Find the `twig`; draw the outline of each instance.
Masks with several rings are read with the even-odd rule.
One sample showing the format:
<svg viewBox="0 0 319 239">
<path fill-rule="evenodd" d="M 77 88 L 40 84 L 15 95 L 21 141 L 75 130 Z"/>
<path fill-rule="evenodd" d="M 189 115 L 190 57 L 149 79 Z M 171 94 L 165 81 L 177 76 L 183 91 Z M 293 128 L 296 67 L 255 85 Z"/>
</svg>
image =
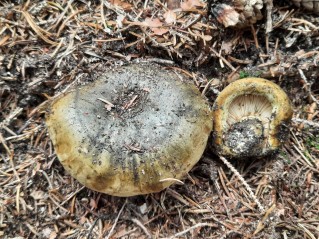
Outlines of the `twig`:
<svg viewBox="0 0 319 239">
<path fill-rule="evenodd" d="M 102 218 L 98 217 L 97 217 L 95 221 L 93 223 L 88 233 L 87 239 L 90 239 L 91 237 L 91 236 L 93 229 L 98 221 L 99 220 Z"/>
<path fill-rule="evenodd" d="M 190 231 L 200 227 L 216 227 L 216 225 L 215 224 L 207 223 L 199 223 L 187 229 L 185 229 L 185 230 L 175 234 L 174 236 L 168 238 L 171 239 L 181 237 L 183 235 L 189 232 Z"/>
<path fill-rule="evenodd" d="M 54 46 L 58 45 L 58 43 L 51 40 L 44 35 L 44 33 L 47 34 L 51 34 L 47 32 L 40 27 L 36 25 L 36 24 L 33 20 L 31 16 L 28 12 L 23 11 L 21 12 L 29 24 L 30 26 L 34 31 L 41 39 L 49 44 L 54 45 Z"/>
<path fill-rule="evenodd" d="M 26 222 L 24 223 L 35 236 L 39 236 L 39 235 L 33 226 L 32 226 L 28 223 Z"/>
<path fill-rule="evenodd" d="M 240 174 L 231 164 L 225 157 L 221 156 L 219 156 L 220 158 L 223 162 L 238 178 L 246 188 L 249 193 L 250 196 L 254 201 L 257 205 L 258 209 L 263 213 L 265 212 L 265 210 L 263 206 L 261 204 L 258 199 L 253 192 L 251 188 L 245 180 Z"/>
<path fill-rule="evenodd" d="M 152 238 L 152 236 L 150 232 L 148 230 L 143 224 L 143 223 L 138 220 L 139 219 L 133 218 L 130 220 L 133 222 L 141 228 L 147 236 L 148 238 Z"/>
<path fill-rule="evenodd" d="M 183 195 L 181 195 L 175 191 L 169 188 L 167 188 L 166 191 L 169 195 L 173 197 L 185 205 L 189 206 L 189 203 L 181 196 Z"/>
<path fill-rule="evenodd" d="M 49 193 L 48 196 L 55 205 L 66 213 L 68 214 L 70 212 L 68 210 L 61 206 L 60 205 Z"/>
<path fill-rule="evenodd" d="M 206 96 L 205 95 L 208 89 L 213 81 L 213 79 L 209 80 L 211 81 L 208 81 L 204 88 L 202 92 L 202 96 Z"/>
<path fill-rule="evenodd" d="M 20 212 L 20 199 L 19 201 L 20 197 L 20 191 L 21 185 L 18 185 L 16 189 L 16 208 L 18 215 Z"/>
<path fill-rule="evenodd" d="M 273 204 L 265 213 L 264 217 L 259 222 L 255 231 L 253 234 L 254 235 L 258 234 L 261 231 L 265 228 L 265 222 L 269 217 L 270 215 L 276 207 L 276 204 Z"/>
<path fill-rule="evenodd" d="M 74 192 L 66 199 L 60 204 L 61 206 L 65 204 L 67 202 L 77 194 L 85 188 L 85 186 L 82 186 L 81 188 Z"/>
<path fill-rule="evenodd" d="M 174 61 L 170 60 L 163 59 L 159 58 L 148 58 L 144 59 L 139 59 L 139 62 L 152 62 L 160 64 L 169 65 L 174 65 L 175 63 Z"/>
<path fill-rule="evenodd" d="M 219 183 L 218 185 L 217 180 L 214 179 L 212 173 L 210 176 L 212 182 L 213 182 L 216 189 L 218 195 L 225 209 L 227 215 L 231 220 L 231 213 L 230 215 L 229 210 L 225 202 L 225 200 L 223 196 L 221 195 Z M 217 178 L 217 175 L 216 176 Z"/>
<path fill-rule="evenodd" d="M 297 223 L 298 227 L 302 229 L 303 230 L 305 234 L 309 236 L 309 238 L 313 239 L 317 239 L 316 238 L 303 224 L 299 223 Z"/>
<path fill-rule="evenodd" d="M 304 160 L 304 161 L 306 164 L 307 165 L 311 167 L 314 167 L 315 166 L 315 162 L 310 156 L 308 159 L 294 143 L 293 146 L 295 149 Z"/>
<path fill-rule="evenodd" d="M 215 57 L 219 57 L 222 61 L 223 62 L 233 71 L 236 71 L 236 68 L 231 65 L 222 55 L 221 57 L 221 53 L 220 55 L 216 50 L 211 47 L 210 46 L 210 50 L 217 56 Z"/>
<path fill-rule="evenodd" d="M 67 12 L 69 8 L 72 4 L 74 0 L 69 0 L 67 5 L 63 11 L 60 15 L 56 20 L 56 22 L 48 29 L 52 30 L 56 29 L 60 23 L 63 19 L 63 18 Z"/>
<path fill-rule="evenodd" d="M 11 156 L 12 154 L 12 153 L 6 143 L 6 138 L 5 140 L 1 133 L 0 132 L 0 142 L 3 146 L 7 152 L 8 156 Z"/>
<path fill-rule="evenodd" d="M 7 128 L 7 126 L 9 126 L 12 120 L 18 116 L 23 110 L 23 108 L 18 107 L 12 112 L 10 112 L 10 114 L 6 119 L 1 122 L 0 123 L 0 129 L 7 129 L 7 131 L 11 129 Z M 6 140 L 0 132 L 0 141 L 7 152 L 7 153 L 10 158 L 13 154 L 9 148 L 6 143 L 7 139 Z M 14 137 L 16 136 L 18 135 L 14 135 Z"/>
<path fill-rule="evenodd" d="M 304 19 L 296 18 L 291 18 L 290 20 L 294 22 L 302 23 L 306 25 L 307 25 L 315 30 L 319 29 L 319 27 L 318 27 L 310 22 Z"/>
<path fill-rule="evenodd" d="M 170 181 L 176 183 L 178 183 L 182 185 L 184 184 L 184 182 L 178 179 L 174 178 L 165 178 L 158 181 L 161 182 L 165 182 Z"/>
<path fill-rule="evenodd" d="M 259 49 L 259 44 L 257 34 L 255 29 L 253 25 L 251 25 L 251 29 L 252 33 L 255 43 L 256 48 Z"/>
<path fill-rule="evenodd" d="M 316 122 L 303 119 L 297 118 L 292 118 L 292 121 L 298 123 L 302 123 L 312 127 L 319 128 L 319 123 L 316 123 Z"/>
<path fill-rule="evenodd" d="M 62 24 L 58 30 L 57 35 L 57 37 L 59 37 L 62 31 L 69 20 L 78 14 L 83 12 L 86 10 L 77 10 L 68 17 L 66 19 Z"/>
<path fill-rule="evenodd" d="M 52 190 L 53 188 L 53 186 L 51 182 L 49 177 L 46 172 L 42 170 L 37 170 L 42 173 L 46 179 L 49 185 L 49 189 Z"/>
<path fill-rule="evenodd" d="M 126 200 L 119 212 L 117 216 L 111 229 L 106 237 L 106 239 L 109 239 L 112 235 L 117 223 L 122 212 L 127 202 Z"/>
<path fill-rule="evenodd" d="M 6 118 L 3 122 L 0 123 L 0 129 L 4 126 L 8 126 L 12 120 L 18 116 L 19 115 L 20 115 L 23 110 L 23 108 L 18 107 L 12 112 L 9 113 L 11 114 L 7 117 Z"/>
<path fill-rule="evenodd" d="M 302 70 L 303 69 L 298 69 L 298 73 L 299 72 L 301 78 L 302 78 L 305 83 L 305 87 L 308 92 L 309 95 L 312 100 L 319 106 L 319 100 L 316 99 L 313 95 L 311 91 L 311 84 L 308 82 L 306 77 Z"/>
<path fill-rule="evenodd" d="M 266 32 L 267 34 L 271 32 L 273 28 L 272 21 L 272 16 L 271 18 L 273 6 L 273 0 L 267 0 L 265 1 L 266 3 L 266 11 L 267 15 L 266 24 Z"/>
</svg>

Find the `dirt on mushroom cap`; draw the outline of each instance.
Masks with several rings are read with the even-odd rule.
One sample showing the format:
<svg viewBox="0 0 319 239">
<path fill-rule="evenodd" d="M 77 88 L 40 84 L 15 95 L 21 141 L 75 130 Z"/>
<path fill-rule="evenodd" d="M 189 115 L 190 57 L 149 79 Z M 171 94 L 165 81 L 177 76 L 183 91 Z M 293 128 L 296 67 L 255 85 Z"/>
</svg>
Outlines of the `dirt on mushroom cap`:
<svg viewBox="0 0 319 239">
<path fill-rule="evenodd" d="M 53 102 L 46 120 L 50 135 L 61 163 L 71 175 L 88 187 L 94 190 L 120 196 L 128 196 L 159 191 L 173 183 L 175 179 L 179 179 L 187 173 L 200 158 L 205 148 L 212 127 L 210 107 L 193 84 L 182 81 L 175 73 L 157 65 L 132 64 L 128 66 L 117 68 L 105 73 L 102 77 L 90 85 L 78 88 Z"/>
</svg>

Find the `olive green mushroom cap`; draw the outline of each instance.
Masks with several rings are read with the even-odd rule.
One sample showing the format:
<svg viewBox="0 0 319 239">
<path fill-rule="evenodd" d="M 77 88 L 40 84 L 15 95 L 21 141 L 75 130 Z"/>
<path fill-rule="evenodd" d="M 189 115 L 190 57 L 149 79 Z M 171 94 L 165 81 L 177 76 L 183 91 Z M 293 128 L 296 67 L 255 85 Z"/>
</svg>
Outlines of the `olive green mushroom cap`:
<svg viewBox="0 0 319 239">
<path fill-rule="evenodd" d="M 46 124 L 58 158 L 66 170 L 81 183 L 91 189 L 112 195 L 121 196 L 130 196 L 155 192 L 162 190 L 183 177 L 194 165 L 200 158 L 205 148 L 212 127 L 211 112 L 209 105 L 194 85 L 173 71 L 154 64 L 133 64 L 128 66 L 118 67 L 103 74 L 99 79 L 92 83 L 78 88 L 53 101 L 46 115 Z"/>
<path fill-rule="evenodd" d="M 245 157 L 261 157 L 276 152 L 287 138 L 289 131 L 289 126 L 293 112 L 290 100 L 284 91 L 276 84 L 270 81 L 260 78 L 245 78 L 234 82 L 228 85 L 218 96 L 213 107 L 213 130 L 212 134 L 213 140 L 213 146 L 217 153 L 222 156 L 238 158 Z"/>
</svg>

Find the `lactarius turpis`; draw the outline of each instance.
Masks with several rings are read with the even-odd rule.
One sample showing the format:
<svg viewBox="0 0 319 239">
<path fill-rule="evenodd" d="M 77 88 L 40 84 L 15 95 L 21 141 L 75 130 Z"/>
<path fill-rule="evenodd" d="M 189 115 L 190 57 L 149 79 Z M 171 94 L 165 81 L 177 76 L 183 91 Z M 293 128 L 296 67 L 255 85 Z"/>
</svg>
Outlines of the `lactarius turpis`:
<svg viewBox="0 0 319 239">
<path fill-rule="evenodd" d="M 276 84 L 270 81 L 259 78 L 246 78 L 234 82 L 228 85 L 218 96 L 213 107 L 213 145 L 217 153 L 222 156 L 239 158 L 244 157 L 261 157 L 276 152 L 280 147 L 287 137 L 289 130 L 289 124 L 293 113 L 291 103 L 285 92 Z"/>
<path fill-rule="evenodd" d="M 132 65 L 115 68 L 103 74 L 99 79 L 92 83 L 78 88 L 53 101 L 46 116 L 46 124 L 58 158 L 67 171 L 82 184 L 93 190 L 117 196 L 128 196 L 158 192 L 185 176 L 188 172 L 200 158 L 206 146 L 208 137 L 212 128 L 211 111 L 207 102 L 195 86 L 178 73 L 156 65 L 132 64 Z"/>
</svg>

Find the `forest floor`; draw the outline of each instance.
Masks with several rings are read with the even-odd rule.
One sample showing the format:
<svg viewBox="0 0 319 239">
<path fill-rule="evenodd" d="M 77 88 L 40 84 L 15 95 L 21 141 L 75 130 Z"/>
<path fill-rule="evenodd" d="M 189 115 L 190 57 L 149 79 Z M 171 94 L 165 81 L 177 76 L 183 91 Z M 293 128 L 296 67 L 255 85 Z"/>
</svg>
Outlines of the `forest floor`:
<svg viewBox="0 0 319 239">
<path fill-rule="evenodd" d="M 319 30 L 319 17 L 294 6 L 288 1 L 265 5 L 261 11 L 263 17 L 255 23 L 253 18 L 246 27 L 227 27 L 235 13 L 215 11 L 219 1 L 202 2 L 198 0 L 187 0 L 181 3 L 175 0 L 101 1 L 85 0 L 27 1 L 13 0 L 0 2 L 0 238 L 227 238 L 231 239 L 248 238 L 296 238 L 319 239 Z M 108 68 L 138 61 L 153 62 L 166 66 L 188 76 L 212 104 L 220 91 L 231 82 L 247 76 L 263 77 L 280 85 L 291 99 L 294 109 L 293 121 L 290 127 L 290 136 L 278 155 L 262 159 L 230 161 L 252 189 L 257 199 L 252 199 L 247 189 L 228 167 L 208 148 L 201 159 L 181 185 L 174 185 L 160 193 L 124 198 L 114 197 L 96 192 L 82 186 L 64 170 L 55 153 L 44 122 L 45 109 L 51 98 L 75 86 L 93 81 Z M 264 209 L 258 207 L 258 201 Z"/>
</svg>

